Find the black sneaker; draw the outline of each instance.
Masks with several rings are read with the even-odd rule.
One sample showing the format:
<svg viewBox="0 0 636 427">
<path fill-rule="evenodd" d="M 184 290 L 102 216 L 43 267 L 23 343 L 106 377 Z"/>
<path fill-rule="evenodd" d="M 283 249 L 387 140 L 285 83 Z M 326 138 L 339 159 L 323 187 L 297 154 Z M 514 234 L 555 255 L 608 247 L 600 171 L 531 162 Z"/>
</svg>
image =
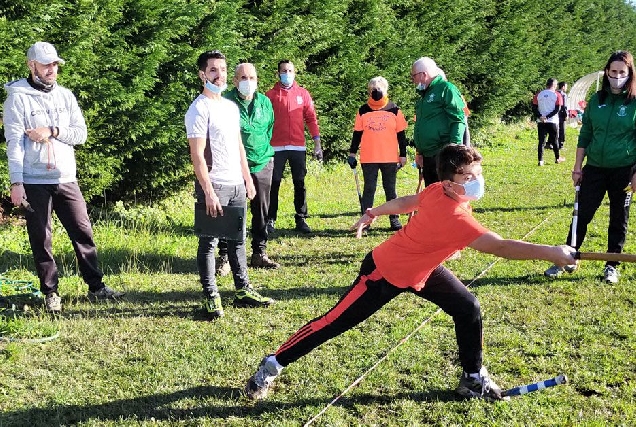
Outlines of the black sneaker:
<svg viewBox="0 0 636 427">
<path fill-rule="evenodd" d="M 218 318 L 224 315 L 220 294 L 216 293 L 215 294 L 209 295 L 204 301 L 203 305 L 207 315 L 210 320 Z"/>
<path fill-rule="evenodd" d="M 275 302 L 273 299 L 260 295 L 257 291 L 252 288 L 243 288 L 236 291 L 234 302 L 234 306 L 239 307 L 266 307 L 271 305 Z"/>
<path fill-rule="evenodd" d="M 296 220 L 296 225 L 295 229 L 300 232 L 304 234 L 309 234 L 313 231 L 311 229 L 306 222 L 304 218 L 299 218 L 297 219 Z"/>
<path fill-rule="evenodd" d="M 90 301 L 94 302 L 98 301 L 111 300 L 116 300 L 121 297 L 125 295 L 125 293 L 120 291 L 115 290 L 107 286 L 103 286 L 103 287 L 94 292 L 88 290 L 87 296 Z"/>
<path fill-rule="evenodd" d="M 486 368 L 482 366 L 477 379 L 464 372 L 460 378 L 460 382 L 455 392 L 462 397 L 467 398 L 480 398 L 491 402 L 511 399 L 507 396 L 503 396 L 501 388 L 493 381 L 491 380 Z"/>
<path fill-rule="evenodd" d="M 402 224 L 401 224 L 398 216 L 390 216 L 389 220 L 390 222 L 390 230 L 395 231 L 397 231 L 402 229 Z"/>
<path fill-rule="evenodd" d="M 245 392 L 248 397 L 255 400 L 260 400 L 265 398 L 274 380 L 280 373 L 282 369 L 278 366 L 271 359 L 273 355 L 269 355 L 262 360 L 256 372 L 249 379 L 245 387 Z"/>
</svg>

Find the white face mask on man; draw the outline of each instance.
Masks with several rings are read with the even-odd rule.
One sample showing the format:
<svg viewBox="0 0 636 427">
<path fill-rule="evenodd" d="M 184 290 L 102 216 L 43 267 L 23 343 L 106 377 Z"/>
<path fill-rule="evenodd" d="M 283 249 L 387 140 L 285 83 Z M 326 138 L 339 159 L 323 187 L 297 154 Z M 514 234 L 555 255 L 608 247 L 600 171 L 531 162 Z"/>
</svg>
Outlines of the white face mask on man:
<svg viewBox="0 0 636 427">
<path fill-rule="evenodd" d="M 253 95 L 257 88 L 257 82 L 253 80 L 241 80 L 238 84 L 238 92 L 245 97 L 249 97 Z"/>
<path fill-rule="evenodd" d="M 205 87 L 210 91 L 215 94 L 219 95 L 220 94 L 227 89 L 227 84 L 224 83 L 220 86 L 217 85 L 213 83 L 208 80 L 206 80 Z"/>
</svg>

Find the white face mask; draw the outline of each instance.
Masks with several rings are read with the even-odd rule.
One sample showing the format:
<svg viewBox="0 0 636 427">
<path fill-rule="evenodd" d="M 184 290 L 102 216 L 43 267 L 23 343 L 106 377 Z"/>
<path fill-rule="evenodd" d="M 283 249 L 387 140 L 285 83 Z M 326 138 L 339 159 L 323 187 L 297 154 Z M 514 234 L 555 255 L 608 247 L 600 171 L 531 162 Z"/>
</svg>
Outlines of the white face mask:
<svg viewBox="0 0 636 427">
<path fill-rule="evenodd" d="M 485 183 L 483 175 L 478 175 L 476 179 L 463 184 L 462 185 L 465 191 L 464 197 L 469 200 L 479 200 L 484 195 L 485 189 Z"/>
<path fill-rule="evenodd" d="M 220 86 L 218 86 L 208 80 L 206 80 L 205 87 L 213 93 L 216 94 L 220 94 L 227 89 L 227 84 L 225 84 L 225 83 Z"/>
<path fill-rule="evenodd" d="M 418 83 L 416 86 L 416 90 L 421 91 L 425 90 L 427 86 L 425 83 Z"/>
<path fill-rule="evenodd" d="M 245 97 L 250 97 L 253 95 L 257 88 L 257 82 L 253 80 L 241 80 L 238 84 L 238 91 Z"/>
<path fill-rule="evenodd" d="M 609 77 L 608 75 L 608 78 L 610 85 L 612 89 L 622 89 L 626 83 L 629 78 L 630 77 L 617 78 Z"/>
</svg>

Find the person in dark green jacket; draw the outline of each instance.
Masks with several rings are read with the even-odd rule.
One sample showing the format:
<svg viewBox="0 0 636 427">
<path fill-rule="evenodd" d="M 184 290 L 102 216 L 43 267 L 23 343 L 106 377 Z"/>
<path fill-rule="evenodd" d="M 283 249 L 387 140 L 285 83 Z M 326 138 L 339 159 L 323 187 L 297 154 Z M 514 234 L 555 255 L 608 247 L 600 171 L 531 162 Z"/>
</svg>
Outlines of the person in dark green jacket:
<svg viewBox="0 0 636 427">
<path fill-rule="evenodd" d="M 250 202 L 250 209 L 252 216 L 251 227 L 252 247 L 251 266 L 257 268 L 277 269 L 280 265 L 268 257 L 266 250 L 268 237 L 267 226 L 267 216 L 269 208 L 272 179 L 274 150 L 270 144 L 272 133 L 274 118 L 273 108 L 271 102 L 264 94 L 257 92 L 258 83 L 256 70 L 253 64 L 247 63 L 241 63 L 236 68 L 233 82 L 235 87 L 222 95 L 233 102 L 239 107 L 241 136 L 246 153 L 247 161 L 256 190 L 256 195 Z M 222 274 L 229 269 L 225 242 L 219 242 L 219 266 L 217 270 Z M 223 264 L 227 264 L 228 268 L 222 269 Z"/>
<path fill-rule="evenodd" d="M 580 186 L 578 202 L 578 217 L 574 242 L 572 238 L 572 226 L 566 242 L 578 250 L 583 242 L 588 226 L 607 193 L 610 202 L 607 251 L 611 253 L 621 253 L 626 239 L 632 191 L 626 188 L 636 189 L 636 179 L 634 175 L 636 160 L 636 83 L 634 77 L 634 66 L 633 57 L 628 51 L 617 51 L 611 55 L 605 67 L 602 88 L 589 100 L 584 114 L 576 152 L 576 158 L 572 174 L 572 179 L 575 186 Z M 608 261 L 605 266 L 603 276 L 606 283 L 617 283 L 619 278 L 617 267 L 619 263 Z M 564 271 L 573 272 L 575 268 L 571 266 L 563 268 L 553 266 L 544 272 L 547 277 L 557 277 Z M 586 165 L 581 167 L 585 156 L 587 158 Z"/>
<path fill-rule="evenodd" d="M 457 87 L 445 79 L 441 70 L 436 64 L 434 60 L 428 57 L 422 57 L 414 62 L 411 69 L 411 78 L 419 95 L 415 108 L 416 118 L 414 130 L 414 139 L 416 150 L 416 164 L 422 170 L 424 181 L 426 186 L 439 181 L 436 170 L 436 156 L 445 145 L 452 144 L 462 144 L 465 131 L 465 119 L 464 110 L 465 104 Z"/>
</svg>

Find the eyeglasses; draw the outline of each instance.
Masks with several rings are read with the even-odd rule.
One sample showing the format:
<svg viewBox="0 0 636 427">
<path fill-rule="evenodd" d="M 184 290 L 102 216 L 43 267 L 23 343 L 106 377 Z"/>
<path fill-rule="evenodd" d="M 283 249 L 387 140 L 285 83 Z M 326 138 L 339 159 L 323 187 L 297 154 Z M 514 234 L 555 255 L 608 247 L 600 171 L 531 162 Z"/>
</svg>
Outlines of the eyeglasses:
<svg viewBox="0 0 636 427">
<path fill-rule="evenodd" d="M 418 72 L 416 73 L 411 73 L 410 76 L 411 74 L 411 79 L 414 79 L 417 75 L 425 73 L 423 72 Z"/>
</svg>

